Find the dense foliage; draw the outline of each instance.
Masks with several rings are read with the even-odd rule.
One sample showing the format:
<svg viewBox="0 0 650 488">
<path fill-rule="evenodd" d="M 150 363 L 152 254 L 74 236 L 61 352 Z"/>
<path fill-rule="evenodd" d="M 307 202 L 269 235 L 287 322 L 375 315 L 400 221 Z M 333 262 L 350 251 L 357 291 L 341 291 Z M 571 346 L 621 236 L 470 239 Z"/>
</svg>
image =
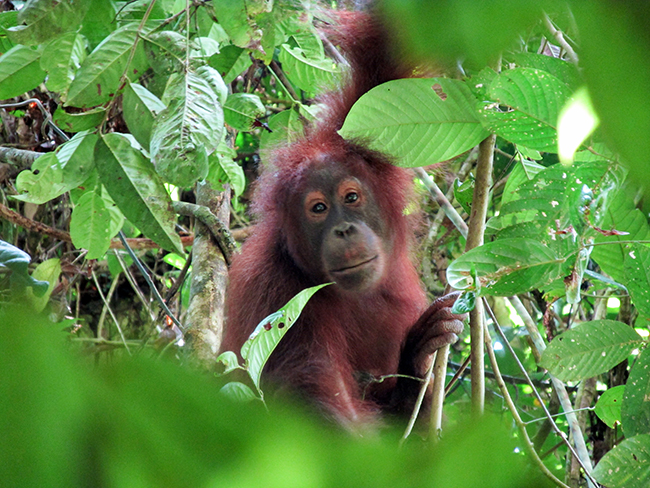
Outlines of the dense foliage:
<svg viewBox="0 0 650 488">
<path fill-rule="evenodd" d="M 463 302 L 469 309 L 480 300 L 488 306 L 491 340 L 488 348 L 486 410 L 499 416 L 506 431 L 493 452 L 485 452 L 479 433 L 457 433 L 437 448 L 432 462 L 427 451 L 410 447 L 397 456 L 387 443 L 358 444 L 279 413 L 284 431 L 255 408 L 233 406 L 215 394 L 218 387 L 175 366 L 117 361 L 128 356 L 171 356 L 179 363 L 192 362 L 183 335 L 192 313 L 195 283 L 213 279 L 186 256 L 201 221 L 211 229 L 226 261 L 230 244 L 224 224 L 241 240 L 250 226 L 246 209 L 260 154 L 277 144 L 291 143 L 319 113 L 313 96 L 337 83 L 344 72 L 334 47 L 322 39 L 313 25 L 327 21 L 325 12 L 292 2 L 209 0 L 33 0 L 0 2 L 0 116 L 4 122 L 0 136 L 0 298 L 3 310 L 0 333 L 8 352 L 0 357 L 4 375 L 0 425 L 16 449 L 2 452 L 0 474 L 11 481 L 33 477 L 33 484 L 80 484 L 97 469 L 105 485 L 127 485 L 134 476 L 152 483 L 246 486 L 274 479 L 280 484 L 331 486 L 370 484 L 470 486 L 520 486 L 527 473 L 513 474 L 511 441 L 527 460 L 571 486 L 645 487 L 650 476 L 650 385 L 647 374 L 650 307 L 650 234 L 643 188 L 650 180 L 643 169 L 650 151 L 650 52 L 647 31 L 650 8 L 644 4 L 544 2 L 502 0 L 466 5 L 398 0 L 383 2 L 383 12 L 409 54 L 443 67 L 444 77 L 396 80 L 373 89 L 358 101 L 340 131 L 344 138 L 360 138 L 408 168 L 447 162 L 432 171 L 436 180 L 417 170 L 418 197 L 424 220 L 418 253 L 425 283 L 432 295 L 440 294 L 446 283 L 464 291 Z M 446 411 L 450 427 L 467 425 L 470 397 L 463 364 L 472 346 L 465 337 L 453 350 Z M 265 322 L 247 351 L 247 368 L 257 388 L 263 363 L 279 340 L 278 315 Z M 463 253 L 473 193 L 490 190 L 484 245 Z M 17 306 L 33 311 L 83 352 L 101 364 L 97 370 L 58 347 L 63 337 L 17 318 Z M 226 195 L 232 218 L 220 224 L 213 214 L 195 206 L 202 184 Z M 497 135 L 491 186 L 474 179 L 478 144 L 493 134 Z M 243 384 L 230 383 L 226 391 L 235 396 L 255 396 Z M 306 295 L 280 312 L 295 320 Z M 429 196 L 438 186 L 456 210 Z M 187 467 L 169 480 L 164 462 Z M 69 458 L 86 467 L 64 475 Z M 159 292 L 168 309 L 157 313 Z M 345 467 L 333 474 L 330 463 Z M 223 360 L 235 369 L 231 354 Z"/>
</svg>

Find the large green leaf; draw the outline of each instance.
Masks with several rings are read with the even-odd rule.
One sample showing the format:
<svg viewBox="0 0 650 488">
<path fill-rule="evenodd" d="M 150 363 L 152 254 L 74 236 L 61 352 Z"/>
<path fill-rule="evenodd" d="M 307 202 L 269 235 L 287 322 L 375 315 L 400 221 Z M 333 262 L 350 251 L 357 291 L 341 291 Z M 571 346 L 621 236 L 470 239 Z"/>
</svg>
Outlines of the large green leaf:
<svg viewBox="0 0 650 488">
<path fill-rule="evenodd" d="M 107 101 L 114 96 L 119 87 L 121 77 L 127 69 L 130 79 L 138 79 L 148 65 L 141 42 L 137 47 L 130 65 L 127 66 L 132 49 L 137 38 L 139 25 L 135 23 L 130 23 L 113 32 L 93 50 L 83 62 L 81 66 L 69 88 L 66 102 L 66 106 L 87 107 L 99 105 Z M 146 26 L 142 33 L 148 32 L 151 28 Z"/>
<path fill-rule="evenodd" d="M 70 223 L 70 232 L 74 246 L 82 248 L 89 250 L 86 256 L 87 259 L 98 259 L 102 257 L 109 248 L 112 235 L 110 234 L 111 216 L 99 191 L 88 191 L 82 195 L 72 213 Z"/>
<path fill-rule="evenodd" d="M 559 112 L 569 97 L 570 91 L 566 84 L 547 72 L 530 68 L 517 68 L 502 72 L 491 84 L 487 94 L 494 103 L 482 102 L 478 111 L 486 128 L 511 142 L 542 151 L 557 152 L 557 124 Z"/>
<path fill-rule="evenodd" d="M 38 86 L 44 80 L 46 73 L 41 69 L 39 60 L 41 53 L 29 47 L 20 44 L 15 46 L 5 53 L 0 58 L 0 99 L 9 99 L 22 94 Z"/>
<path fill-rule="evenodd" d="M 110 133 L 101 136 L 95 147 L 95 160 L 102 182 L 125 216 L 148 237 L 165 249 L 183 254 L 183 246 L 174 228 L 176 217 L 172 211 L 171 200 L 162 181 L 151 164 L 137 148 L 133 147 L 130 137 L 119 133 Z"/>
<path fill-rule="evenodd" d="M 399 165 L 409 167 L 422 166 L 449 159 L 472 148 L 489 134 L 482 126 L 475 112 L 476 101 L 466 85 L 458 80 L 436 78 L 432 79 L 405 79 L 392 81 L 376 87 L 364 95 L 356 102 L 339 133 L 346 139 L 359 139 L 367 143 L 373 149 L 388 153 L 396 158 Z"/>
<path fill-rule="evenodd" d="M 123 117 L 131 133 L 136 139 L 145 149 L 149 149 L 152 127 L 156 116 L 167 107 L 152 93 L 141 85 L 134 83 L 128 83 L 124 90 L 123 101 Z"/>
<path fill-rule="evenodd" d="M 599 418 L 611 428 L 614 429 L 616 425 L 621 423 L 621 410 L 625 385 L 620 385 L 609 389 L 602 393 L 595 406 L 594 411 Z"/>
<path fill-rule="evenodd" d="M 83 37 L 79 34 L 75 32 L 71 32 L 54 39 L 45 46 L 40 62 L 40 67 L 48 73 L 46 84 L 47 88 L 51 91 L 57 92 L 64 95 L 74 78 L 74 74 L 86 57 L 86 54 Z"/>
<path fill-rule="evenodd" d="M 559 335 L 551 342 L 542 355 L 541 365 L 562 381 L 576 381 L 592 377 L 605 372 L 612 368 L 628 357 L 632 350 L 643 344 L 643 339 L 628 325 L 620 322 L 609 320 L 597 320 L 584 323 Z"/>
<path fill-rule="evenodd" d="M 299 317 L 303 309 L 311 297 L 319 290 L 329 284 L 322 284 L 303 290 L 295 296 L 281 309 L 265 318 L 260 322 L 251 336 L 242 347 L 241 354 L 246 363 L 247 369 L 255 385 L 259 388 L 262 371 L 271 354 L 282 338 Z"/>
<path fill-rule="evenodd" d="M 224 127 L 223 113 L 220 98 L 225 90 L 224 82 L 216 70 L 208 66 L 203 66 L 194 71 L 190 69 L 185 76 L 171 77 L 166 92 L 166 98 L 170 99 L 169 106 L 157 116 L 153 126 L 150 147 L 151 156 L 158 172 L 166 181 L 181 187 L 188 187 L 207 176 L 209 168 L 207 156 L 214 152 L 222 138 Z"/>
<path fill-rule="evenodd" d="M 282 64 L 283 70 L 291 82 L 299 88 L 312 95 L 325 90 L 333 88 L 340 78 L 340 71 L 337 65 L 329 58 L 318 58 L 316 59 L 308 58 L 299 47 L 292 48 L 285 43 L 280 50 L 279 59 Z"/>
<path fill-rule="evenodd" d="M 621 412 L 623 429 L 627 438 L 635 435 L 650 433 L 650 349 L 647 348 L 640 353 L 632 368 L 628 379 L 626 383 Z"/>
<path fill-rule="evenodd" d="M 67 113 L 62 106 L 59 106 L 53 114 L 53 120 L 56 125 L 67 132 L 77 132 L 94 129 L 103 121 L 106 114 L 106 109 L 103 107 L 99 107 L 79 113 Z"/>
<path fill-rule="evenodd" d="M 7 29 L 8 34 L 14 42 L 25 44 L 38 44 L 46 42 L 64 33 L 76 30 L 81 23 L 90 4 L 90 0 L 28 0 L 19 12 L 17 20 L 21 25 Z"/>
<path fill-rule="evenodd" d="M 581 82 L 580 78 L 580 74 L 576 65 L 562 59 L 542 54 L 527 52 L 522 53 L 518 53 L 513 56 L 515 63 L 520 67 L 538 69 L 549 73 L 557 78 L 568 86 L 571 91 L 577 89 Z"/>
<path fill-rule="evenodd" d="M 592 473 L 598 482 L 609 488 L 647 488 L 650 481 L 650 434 L 645 434 L 628 438 L 608 452 L 599 462 Z"/>
<path fill-rule="evenodd" d="M 450 285 L 457 289 L 468 289 L 477 291 L 484 295 L 508 296 L 528 291 L 542 286 L 558 277 L 560 264 L 564 262 L 564 258 L 559 258 L 551 249 L 537 241 L 523 238 L 503 239 L 474 248 L 453 261 L 447 270 L 447 278 Z M 479 279 L 480 287 L 474 282 L 474 278 Z"/>
</svg>

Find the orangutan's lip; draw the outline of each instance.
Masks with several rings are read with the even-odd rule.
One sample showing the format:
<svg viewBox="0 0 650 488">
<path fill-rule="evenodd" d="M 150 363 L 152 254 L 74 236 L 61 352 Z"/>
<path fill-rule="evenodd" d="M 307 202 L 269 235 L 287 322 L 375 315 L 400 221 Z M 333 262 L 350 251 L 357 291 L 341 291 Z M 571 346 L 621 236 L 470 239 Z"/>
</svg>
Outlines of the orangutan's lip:
<svg viewBox="0 0 650 488">
<path fill-rule="evenodd" d="M 331 270 L 331 273 L 344 273 L 362 267 L 378 258 L 378 255 L 376 255 L 369 259 L 354 265 L 334 270 Z"/>
</svg>

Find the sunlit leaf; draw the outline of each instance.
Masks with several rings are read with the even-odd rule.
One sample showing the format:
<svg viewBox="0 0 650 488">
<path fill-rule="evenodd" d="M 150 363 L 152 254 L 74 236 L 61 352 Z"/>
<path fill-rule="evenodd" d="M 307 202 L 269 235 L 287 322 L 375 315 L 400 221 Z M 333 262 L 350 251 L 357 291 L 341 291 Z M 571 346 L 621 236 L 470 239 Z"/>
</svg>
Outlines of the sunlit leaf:
<svg viewBox="0 0 650 488">
<path fill-rule="evenodd" d="M 474 290 L 480 288 L 480 294 L 507 296 L 525 292 L 543 285 L 558 277 L 559 268 L 564 259 L 557 256 L 551 249 L 537 241 L 521 238 L 502 239 L 475 248 L 467 252 L 452 262 L 447 270 L 447 278 L 450 285 L 457 289 L 467 289 Z M 479 288 L 474 282 L 473 274 L 480 282 Z"/>
<path fill-rule="evenodd" d="M 616 425 L 621 423 L 621 407 L 623 400 L 625 385 L 620 385 L 608 389 L 604 392 L 603 392 L 595 406 L 594 411 L 599 418 L 611 428 L 615 428 Z"/>
<path fill-rule="evenodd" d="M 628 357 L 632 350 L 643 344 L 643 340 L 630 325 L 611 320 L 597 320 L 584 323 L 561 334 L 552 340 L 544 352 L 542 358 L 541 365 L 563 381 L 576 381 L 592 377 L 605 372 L 612 368 Z"/>
<path fill-rule="evenodd" d="M 475 107 L 476 101 L 467 86 L 458 80 L 435 78 L 431 79 L 405 79 L 388 82 L 373 89 L 364 95 L 355 103 L 339 133 L 345 138 L 367 141 L 372 149 L 388 153 L 396 158 L 396 164 L 407 167 L 424 166 L 449 159 L 471 149 L 488 135 L 477 117 Z"/>
<path fill-rule="evenodd" d="M 109 248 L 112 235 L 110 233 L 111 218 L 104 201 L 98 191 L 88 191 L 82 196 L 72 212 L 70 223 L 70 232 L 74 245 L 78 248 L 83 248 L 88 250 L 86 257 L 88 259 L 97 259 L 102 257 Z"/>
<path fill-rule="evenodd" d="M 149 146 L 152 128 L 155 117 L 167 107 L 155 95 L 141 85 L 134 83 L 128 83 L 124 90 L 123 101 L 123 113 L 124 119 L 130 132 L 143 147 L 148 150 Z"/>
<path fill-rule="evenodd" d="M 650 482 L 650 434 L 643 434 L 626 439 L 610 451 L 600 460 L 593 473 L 596 480 L 609 488 L 646 488 Z"/>
<path fill-rule="evenodd" d="M 638 356 L 630 372 L 625 388 L 621 412 L 623 429 L 627 438 L 635 435 L 648 433 L 650 429 L 650 349 L 646 348 Z"/>
<path fill-rule="evenodd" d="M 299 317 L 303 309 L 311 297 L 319 290 L 329 284 L 323 284 L 303 290 L 295 296 L 281 309 L 262 320 L 242 347 L 241 354 L 246 363 L 247 369 L 255 385 L 259 388 L 262 371 L 271 354 L 282 338 Z"/>
<path fill-rule="evenodd" d="M 257 95 L 245 93 L 236 93 L 228 96 L 224 107 L 224 117 L 227 124 L 240 131 L 248 131 L 252 130 L 256 121 L 265 115 L 266 110 L 260 99 Z"/>
<path fill-rule="evenodd" d="M 7 29 L 8 34 L 14 42 L 25 44 L 38 44 L 43 43 L 66 32 L 76 30 L 81 23 L 90 4 L 90 0 L 28 0 L 18 14 L 18 21 L 20 25 Z"/>
</svg>

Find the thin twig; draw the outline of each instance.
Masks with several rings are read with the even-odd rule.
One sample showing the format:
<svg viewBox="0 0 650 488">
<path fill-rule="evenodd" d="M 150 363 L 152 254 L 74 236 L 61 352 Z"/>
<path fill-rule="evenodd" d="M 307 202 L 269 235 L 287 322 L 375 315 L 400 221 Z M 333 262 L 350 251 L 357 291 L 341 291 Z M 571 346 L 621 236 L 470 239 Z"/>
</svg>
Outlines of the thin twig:
<svg viewBox="0 0 650 488">
<path fill-rule="evenodd" d="M 104 304 L 105 309 L 106 308 L 117 328 L 123 343 L 129 355 L 131 355 L 131 352 L 129 348 L 126 340 L 122 330 L 117 319 L 114 314 L 106 298 L 101 290 L 101 286 L 98 281 L 94 270 L 91 270 L 91 274 L 96 287 L 99 294 Z M 113 291 L 116 286 L 117 278 L 115 278 L 112 283 L 109 292 L 112 296 Z"/>
<path fill-rule="evenodd" d="M 580 429 L 566 389 L 564 384 L 552 375 L 550 376 L 565 414 L 574 439 L 575 447 L 570 443 L 565 433 L 558 427 L 526 370 L 511 346 L 498 322 L 496 317 L 484 297 L 482 301 L 492 319 L 494 328 L 500 337 L 503 345 L 508 349 L 519 368 L 531 387 L 534 394 L 554 430 L 566 443 L 568 448 L 576 458 L 584 471 L 590 486 L 597 487 L 598 485 L 591 475 L 592 467 L 591 460 L 588 454 L 582 433 Z M 524 322 L 535 347 L 542 347 L 540 352 L 544 350 L 545 345 L 538 330 L 527 311 L 517 297 L 511 297 L 511 302 Z"/>
<path fill-rule="evenodd" d="M 495 374 L 495 378 L 505 400 L 516 424 L 519 429 L 523 443 L 526 449 L 534 462 L 542 472 L 546 476 L 554 483 L 561 488 L 570 488 L 556 477 L 546 466 L 535 449 L 526 429 L 526 425 L 522 420 L 515 404 L 511 397 L 506 384 L 501 376 L 498 364 L 487 328 L 485 326 L 485 336 L 486 340 L 485 345 L 492 368 Z"/>
<path fill-rule="evenodd" d="M 182 330 L 184 330 L 184 328 L 180 322 L 171 311 L 161 296 L 151 278 L 139 259 L 131 248 L 130 248 L 122 231 L 120 231 L 118 235 L 125 248 L 139 269 L 145 280 L 149 286 L 153 296 L 173 322 Z"/>
</svg>

